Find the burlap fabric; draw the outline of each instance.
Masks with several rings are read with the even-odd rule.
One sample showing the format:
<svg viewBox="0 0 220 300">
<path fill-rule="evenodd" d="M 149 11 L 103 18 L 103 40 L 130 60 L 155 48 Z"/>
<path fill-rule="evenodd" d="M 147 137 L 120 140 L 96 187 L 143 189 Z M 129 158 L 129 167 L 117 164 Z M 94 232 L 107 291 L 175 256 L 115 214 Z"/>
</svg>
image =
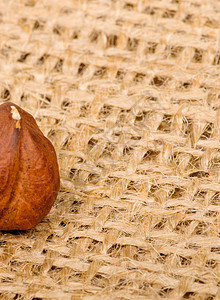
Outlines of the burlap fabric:
<svg viewBox="0 0 220 300">
<path fill-rule="evenodd" d="M 0 299 L 196 299 L 203 300 L 220 299 L 220 205 L 219 165 L 220 160 L 220 2 L 216 0 L 69 0 L 1 0 L 0 5 L 0 87 L 1 103 L 9 100 L 18 104 L 33 115 L 44 134 L 52 141 L 58 154 L 61 178 L 61 189 L 55 204 L 50 213 L 36 228 L 25 232 L 0 232 Z"/>
</svg>

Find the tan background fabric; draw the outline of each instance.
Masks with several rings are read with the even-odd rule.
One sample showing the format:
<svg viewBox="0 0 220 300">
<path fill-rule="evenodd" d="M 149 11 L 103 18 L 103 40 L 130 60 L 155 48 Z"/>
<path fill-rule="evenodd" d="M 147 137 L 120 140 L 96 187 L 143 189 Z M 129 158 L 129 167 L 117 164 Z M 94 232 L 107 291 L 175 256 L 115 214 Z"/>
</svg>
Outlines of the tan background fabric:
<svg viewBox="0 0 220 300">
<path fill-rule="evenodd" d="M 32 114 L 43 132 L 54 144 L 59 160 L 61 179 L 61 189 L 55 204 L 50 213 L 35 229 L 24 232 L 0 232 L 0 299 L 180 299 L 194 299 L 205 300 L 220 299 L 220 202 L 220 39 L 220 2 L 216 0 L 139 0 L 67 0 L 63 1 L 47 0 L 1 0 L 0 5 L 0 88 L 1 102 L 12 101 L 18 104 Z"/>
</svg>

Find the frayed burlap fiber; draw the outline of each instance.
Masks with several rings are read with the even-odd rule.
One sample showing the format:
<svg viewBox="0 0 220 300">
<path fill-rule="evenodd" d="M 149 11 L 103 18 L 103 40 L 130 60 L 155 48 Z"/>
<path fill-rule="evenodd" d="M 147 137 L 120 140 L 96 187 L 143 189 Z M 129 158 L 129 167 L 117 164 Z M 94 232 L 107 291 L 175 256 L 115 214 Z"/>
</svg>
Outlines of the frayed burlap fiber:
<svg viewBox="0 0 220 300">
<path fill-rule="evenodd" d="M 66 0 L 62 1 L 50 0 L 1 0 L 0 5 L 0 88 L 1 102 L 12 101 L 32 114 L 43 132 L 52 141 L 58 156 L 61 179 L 61 187 L 58 198 L 48 216 L 31 231 L 0 232 L 0 299 L 68 299 L 192 299 L 205 300 L 220 299 L 220 170 L 220 2 L 216 0 Z"/>
</svg>

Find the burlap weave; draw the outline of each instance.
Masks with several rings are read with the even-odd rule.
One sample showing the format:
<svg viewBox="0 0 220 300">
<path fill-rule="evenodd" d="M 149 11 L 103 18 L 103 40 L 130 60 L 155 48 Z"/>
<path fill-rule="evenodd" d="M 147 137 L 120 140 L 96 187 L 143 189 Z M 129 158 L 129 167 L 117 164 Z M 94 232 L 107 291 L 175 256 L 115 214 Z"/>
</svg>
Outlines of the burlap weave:
<svg viewBox="0 0 220 300">
<path fill-rule="evenodd" d="M 33 115 L 44 134 L 52 141 L 58 154 L 61 178 L 61 189 L 55 204 L 50 213 L 36 228 L 25 232 L 0 232 L 0 299 L 63 299 L 67 300 L 84 299 L 190 299 L 205 300 L 220 299 L 220 119 L 220 0 L 16 0 L 0 0 L 0 87 L 1 103 L 9 100 L 18 104 Z"/>
</svg>

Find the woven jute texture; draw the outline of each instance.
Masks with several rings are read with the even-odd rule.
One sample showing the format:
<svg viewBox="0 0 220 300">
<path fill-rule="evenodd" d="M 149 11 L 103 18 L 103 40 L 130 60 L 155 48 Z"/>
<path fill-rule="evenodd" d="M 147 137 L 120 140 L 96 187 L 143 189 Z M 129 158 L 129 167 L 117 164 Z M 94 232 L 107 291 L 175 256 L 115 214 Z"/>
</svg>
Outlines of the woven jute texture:
<svg viewBox="0 0 220 300">
<path fill-rule="evenodd" d="M 61 178 L 61 187 L 58 198 L 49 214 L 36 228 L 27 231 L 0 232 L 0 299 L 77 299 L 194 299 L 203 300 L 220 299 L 220 138 L 220 0 L 103 0 L 0 0 L 0 87 L 1 103 L 11 100 L 32 114 L 43 132 L 52 141 L 58 156 Z"/>
</svg>

